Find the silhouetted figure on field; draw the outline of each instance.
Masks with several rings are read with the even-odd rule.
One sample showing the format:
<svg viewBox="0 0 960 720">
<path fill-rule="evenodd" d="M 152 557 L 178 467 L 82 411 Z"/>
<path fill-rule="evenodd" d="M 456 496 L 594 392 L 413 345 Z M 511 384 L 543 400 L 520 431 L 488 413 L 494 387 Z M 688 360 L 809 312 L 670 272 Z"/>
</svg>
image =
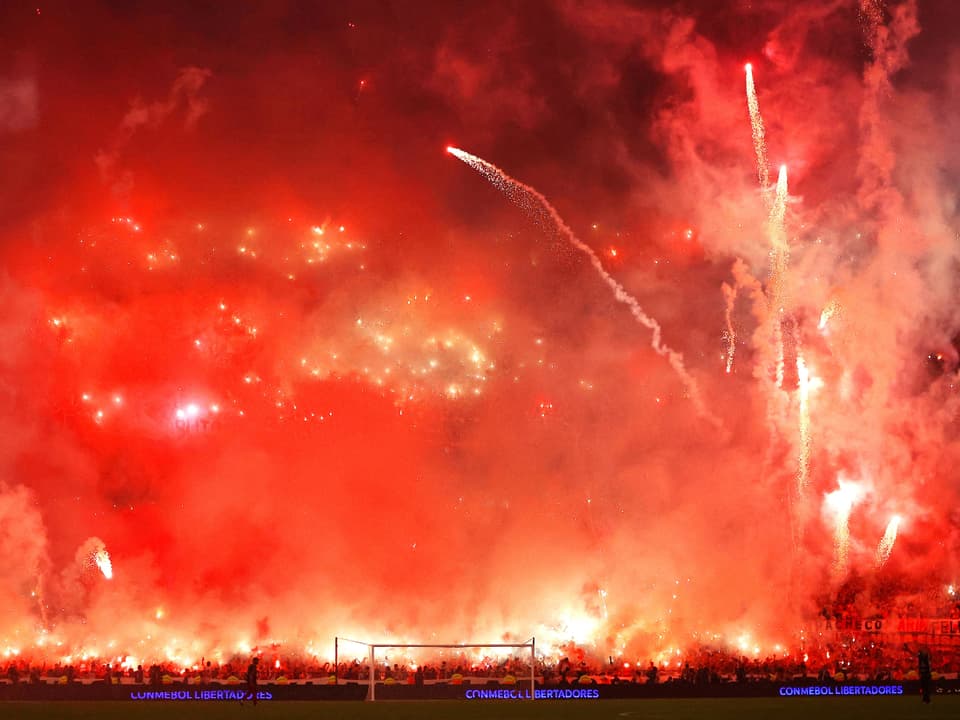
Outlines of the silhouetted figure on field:
<svg viewBox="0 0 960 720">
<path fill-rule="evenodd" d="M 656 684 L 658 681 L 658 669 L 656 665 L 651 660 L 646 672 L 647 680 L 648 684 Z"/>
<path fill-rule="evenodd" d="M 930 704 L 930 693 L 932 677 L 929 651 L 925 648 L 921 648 L 918 655 L 918 669 L 922 698 L 922 702 L 926 704 Z"/>
<path fill-rule="evenodd" d="M 259 657 L 254 657 L 248 667 L 246 675 L 246 693 L 245 698 L 241 697 L 240 704 L 242 705 L 245 699 L 252 699 L 253 705 L 257 705 L 257 680 Z"/>
</svg>

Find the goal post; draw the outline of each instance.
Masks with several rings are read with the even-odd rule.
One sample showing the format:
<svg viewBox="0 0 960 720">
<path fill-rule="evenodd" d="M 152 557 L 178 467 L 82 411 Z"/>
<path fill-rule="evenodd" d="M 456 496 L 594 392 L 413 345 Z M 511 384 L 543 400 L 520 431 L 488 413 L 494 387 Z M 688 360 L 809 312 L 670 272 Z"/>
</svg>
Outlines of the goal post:
<svg viewBox="0 0 960 720">
<path fill-rule="evenodd" d="M 335 674 L 339 683 L 339 646 L 341 641 L 367 647 L 368 662 L 369 664 L 367 701 L 376 701 L 376 649 L 475 649 L 484 648 L 519 649 L 530 648 L 530 675 L 529 679 L 530 687 L 529 699 L 533 700 L 536 696 L 536 649 L 535 636 L 525 643 L 484 643 L 428 644 L 374 643 L 354 640 L 347 638 L 335 637 L 334 657 L 335 669 Z"/>
</svg>

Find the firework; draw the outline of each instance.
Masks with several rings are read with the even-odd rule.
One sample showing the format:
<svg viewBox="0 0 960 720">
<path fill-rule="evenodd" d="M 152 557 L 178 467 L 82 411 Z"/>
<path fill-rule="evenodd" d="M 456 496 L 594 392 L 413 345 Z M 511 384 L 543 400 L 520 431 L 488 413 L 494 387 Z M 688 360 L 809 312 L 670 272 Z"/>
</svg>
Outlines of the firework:
<svg viewBox="0 0 960 720">
<path fill-rule="evenodd" d="M 103 541 L 97 537 L 90 537 L 79 547 L 76 554 L 77 568 L 81 574 L 97 573 L 107 580 L 113 579 L 113 570 L 111 557 Z"/>
<path fill-rule="evenodd" d="M 877 547 L 876 554 L 876 563 L 877 567 L 882 567 L 888 560 L 892 552 L 897 536 L 899 526 L 901 522 L 900 516 L 894 515 L 888 523 L 884 534 Z"/>
<path fill-rule="evenodd" d="M 818 329 L 822 331 L 826 330 L 831 319 L 840 312 L 841 307 L 838 301 L 834 299 L 829 302 L 822 310 L 818 324 Z"/>
<path fill-rule="evenodd" d="M 765 132 L 754 82 L 752 64 L 748 63 L 745 67 L 746 83 L 746 93 L 748 109 L 751 125 L 753 143 L 756 156 L 758 179 L 761 188 L 765 193 L 769 185 L 769 172 L 766 151 Z"/>
<path fill-rule="evenodd" d="M 834 527 L 834 562 L 833 567 L 835 577 L 841 577 L 846 572 L 849 561 L 849 551 L 850 541 L 849 520 L 853 507 L 864 497 L 864 488 L 858 483 L 839 477 L 838 482 L 838 488 L 824 496 L 824 507 L 831 517 Z"/>
<path fill-rule="evenodd" d="M 798 354 L 796 359 L 798 378 L 799 412 L 798 424 L 799 428 L 799 446 L 797 477 L 797 488 L 798 494 L 802 495 L 806 488 L 808 480 L 811 444 L 810 439 L 810 420 L 809 399 L 811 383 L 810 375 L 802 354 Z"/>
<path fill-rule="evenodd" d="M 733 320 L 732 316 L 737 296 L 737 286 L 732 286 L 724 282 L 721 287 L 725 303 L 725 321 L 726 325 L 725 336 L 727 344 L 725 372 L 729 374 L 732 369 L 736 347 L 736 332 L 733 324 Z"/>
<path fill-rule="evenodd" d="M 516 180 L 495 165 L 455 147 L 447 147 L 447 151 L 479 173 L 542 226 L 553 230 L 569 243 L 586 255 L 596 272 L 612 291 L 616 299 L 627 306 L 637 322 L 652 331 L 651 346 L 656 353 L 666 358 L 680 378 L 699 415 L 719 426 L 719 421 L 707 408 L 701 396 L 696 382 L 686 369 L 682 355 L 663 343 L 661 337 L 662 332 L 660 324 L 644 311 L 637 300 L 617 281 L 608 273 L 592 248 L 581 241 L 566 224 L 546 198 L 535 189 Z"/>
<path fill-rule="evenodd" d="M 775 194 L 769 209 L 768 234 L 770 245 L 771 268 L 769 284 L 771 339 L 775 354 L 774 374 L 778 388 L 783 386 L 784 372 L 783 315 L 784 311 L 786 275 L 789 258 L 789 251 L 784 224 L 787 193 L 787 174 L 785 165 L 780 166 Z M 756 158 L 759 184 L 766 198 L 769 184 L 769 174 L 763 121 L 761 116 L 753 77 L 752 64 L 745 65 L 747 103 Z"/>
<path fill-rule="evenodd" d="M 101 548 L 102 549 L 97 550 L 94 556 L 94 563 L 108 581 L 113 578 L 113 571 L 111 559 L 109 554 L 105 547 Z"/>
<path fill-rule="evenodd" d="M 770 240 L 771 269 L 769 283 L 769 300 L 771 308 L 771 318 L 772 340 L 775 350 L 775 373 L 777 388 L 783 387 L 785 355 L 783 330 L 786 296 L 786 278 L 789 261 L 789 249 L 785 226 L 785 212 L 787 193 L 787 170 L 785 165 L 780 166 L 774 201 L 770 210 L 768 225 L 768 233 Z"/>
</svg>

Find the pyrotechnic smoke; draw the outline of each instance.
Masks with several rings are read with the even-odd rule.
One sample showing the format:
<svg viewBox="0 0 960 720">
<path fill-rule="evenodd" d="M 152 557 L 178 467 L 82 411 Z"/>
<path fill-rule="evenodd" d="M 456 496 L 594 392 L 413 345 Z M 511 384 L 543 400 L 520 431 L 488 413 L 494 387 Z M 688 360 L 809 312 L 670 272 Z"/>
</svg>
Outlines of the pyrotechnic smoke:
<svg viewBox="0 0 960 720">
<path fill-rule="evenodd" d="M 485 177 L 490 183 L 531 216 L 534 220 L 555 231 L 564 239 L 587 256 L 597 273 L 612 291 L 616 299 L 627 306 L 637 322 L 652 331 L 651 346 L 655 352 L 666 358 L 680 378 L 698 414 L 715 425 L 719 425 L 719 420 L 705 405 L 696 382 L 686 369 L 682 355 L 664 344 L 661 339 L 661 328 L 658 322 L 645 313 L 637 300 L 625 290 L 622 285 L 609 274 L 592 248 L 581 241 L 566 224 L 546 198 L 535 189 L 516 180 L 495 165 L 455 147 L 448 147 L 447 151 Z"/>
<path fill-rule="evenodd" d="M 884 534 L 878 545 L 876 552 L 876 563 L 877 567 L 881 567 L 886 563 L 889 558 L 895 543 L 901 518 L 895 514 L 890 520 L 887 526 Z"/>
<path fill-rule="evenodd" d="M 866 42 L 872 54 L 872 60 L 864 70 L 864 96 L 859 119 L 862 147 L 858 170 L 861 180 L 858 198 L 863 208 L 880 214 L 885 218 L 900 218 L 903 206 L 903 196 L 893 183 L 893 174 L 897 156 L 892 146 L 885 105 L 894 93 L 890 78 L 908 62 L 907 42 L 921 31 L 917 20 L 917 0 L 907 0 L 891 6 L 891 22 L 885 24 L 882 0 L 860 0 L 859 8 Z"/>
<path fill-rule="evenodd" d="M 28 616 L 37 609 L 42 615 L 45 611 L 43 601 L 43 576 L 48 564 L 46 535 L 41 514 L 37 508 L 32 493 L 23 486 L 11 487 L 0 480 L 0 574 L 0 601 L 7 610 L 8 617 L 12 619 L 22 615 Z M 0 622 L 0 630 L 5 629 Z"/>
</svg>

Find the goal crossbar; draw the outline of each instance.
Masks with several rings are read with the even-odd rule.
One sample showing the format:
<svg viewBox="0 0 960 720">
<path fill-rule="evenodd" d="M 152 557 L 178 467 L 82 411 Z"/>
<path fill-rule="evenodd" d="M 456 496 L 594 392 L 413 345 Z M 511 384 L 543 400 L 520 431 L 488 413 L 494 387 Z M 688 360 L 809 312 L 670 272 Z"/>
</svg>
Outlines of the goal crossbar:
<svg viewBox="0 0 960 720">
<path fill-rule="evenodd" d="M 531 653 L 530 678 L 530 699 L 535 699 L 535 679 L 536 675 L 535 636 L 525 643 L 468 643 L 446 644 L 373 643 L 342 637 L 335 637 L 334 658 L 334 672 L 339 683 L 339 645 L 340 641 L 366 646 L 368 650 L 369 669 L 367 701 L 376 701 L 376 676 L 375 651 L 379 648 L 402 648 L 455 649 L 496 648 L 529 648 Z"/>
</svg>

